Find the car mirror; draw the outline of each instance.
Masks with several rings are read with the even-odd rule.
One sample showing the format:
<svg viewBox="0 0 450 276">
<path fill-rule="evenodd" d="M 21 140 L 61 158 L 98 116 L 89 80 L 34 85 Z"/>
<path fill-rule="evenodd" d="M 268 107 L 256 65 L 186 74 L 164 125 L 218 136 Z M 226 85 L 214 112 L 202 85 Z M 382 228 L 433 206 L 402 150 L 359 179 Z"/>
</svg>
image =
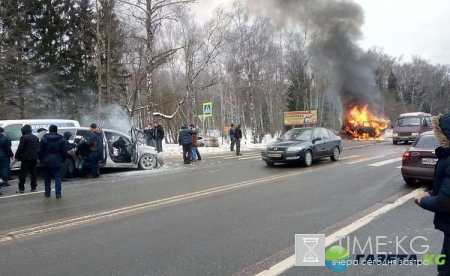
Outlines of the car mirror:
<svg viewBox="0 0 450 276">
<path fill-rule="evenodd" d="M 322 138 L 321 137 L 317 137 L 313 139 L 312 142 L 313 144 L 317 142 L 318 141 L 322 140 Z"/>
</svg>

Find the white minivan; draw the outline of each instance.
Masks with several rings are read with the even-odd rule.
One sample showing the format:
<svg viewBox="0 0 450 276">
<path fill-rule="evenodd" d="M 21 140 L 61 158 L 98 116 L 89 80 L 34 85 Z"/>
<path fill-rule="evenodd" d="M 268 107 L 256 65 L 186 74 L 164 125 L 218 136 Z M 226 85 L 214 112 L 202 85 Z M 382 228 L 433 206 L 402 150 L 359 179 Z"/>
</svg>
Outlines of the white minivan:
<svg viewBox="0 0 450 276">
<path fill-rule="evenodd" d="M 0 120 L 0 127 L 4 128 L 4 134 L 11 140 L 12 144 L 12 150 L 14 155 L 18 147 L 20 138 L 22 134 L 21 130 L 23 126 L 27 124 L 31 126 L 33 134 L 37 134 L 37 130 L 41 128 L 48 129 L 50 125 L 55 125 L 59 127 L 80 127 L 80 123 L 76 120 L 56 119 L 32 119 L 26 120 Z M 20 166 L 20 162 L 16 162 L 12 164 L 12 169 L 18 169 Z"/>
</svg>

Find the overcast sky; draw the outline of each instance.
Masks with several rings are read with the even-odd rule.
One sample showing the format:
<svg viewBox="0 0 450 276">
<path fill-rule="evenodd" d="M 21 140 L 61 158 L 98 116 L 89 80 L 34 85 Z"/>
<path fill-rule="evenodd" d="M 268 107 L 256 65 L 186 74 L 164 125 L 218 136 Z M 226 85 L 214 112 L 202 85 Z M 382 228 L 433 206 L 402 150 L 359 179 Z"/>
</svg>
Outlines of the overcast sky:
<svg viewBox="0 0 450 276">
<path fill-rule="evenodd" d="M 450 64 L 450 0 L 353 0 L 362 6 L 365 12 L 366 22 L 363 27 L 364 39 L 361 43 L 361 47 L 368 48 L 374 46 L 378 46 L 384 48 L 385 52 L 394 56 L 404 56 L 404 60 L 410 60 L 413 55 L 418 55 L 435 63 L 443 63 Z M 195 11 L 201 19 L 205 20 L 211 18 L 212 11 L 219 5 L 225 5 L 230 6 L 235 0 L 198 0 L 194 7 Z"/>
</svg>

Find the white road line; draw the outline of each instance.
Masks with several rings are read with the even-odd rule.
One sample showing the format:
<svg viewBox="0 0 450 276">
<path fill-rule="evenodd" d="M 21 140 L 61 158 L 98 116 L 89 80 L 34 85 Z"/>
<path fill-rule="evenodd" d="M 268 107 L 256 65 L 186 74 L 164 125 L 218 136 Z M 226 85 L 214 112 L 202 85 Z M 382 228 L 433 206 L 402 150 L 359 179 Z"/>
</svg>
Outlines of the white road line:
<svg viewBox="0 0 450 276">
<path fill-rule="evenodd" d="M 375 163 L 374 163 L 367 166 L 377 167 L 392 163 L 397 162 L 402 160 L 402 157 L 395 157 L 397 158 L 390 159 L 383 161 Z"/>
<path fill-rule="evenodd" d="M 395 168 L 400 169 L 403 168 L 401 167 L 403 166 L 399 166 Z"/>
<path fill-rule="evenodd" d="M 261 157 L 261 155 L 259 152 L 258 154 L 254 154 L 244 155 L 244 154 L 240 156 L 232 156 L 224 158 L 220 158 L 223 160 L 235 159 L 249 157 Z"/>
<path fill-rule="evenodd" d="M 393 202 L 392 204 L 388 204 L 367 215 L 362 218 L 357 220 L 329 236 L 325 240 L 325 247 L 329 247 L 331 245 L 335 243 L 339 240 L 337 237 L 347 236 L 357 230 L 366 225 L 375 219 L 391 210 L 395 209 L 396 207 L 400 206 L 406 202 L 411 199 L 417 194 L 424 190 L 425 187 L 421 187 L 402 197 Z M 279 263 L 264 271 L 263 271 L 255 276 L 272 276 L 279 275 L 282 273 L 295 266 L 295 255 L 292 255 Z"/>
<path fill-rule="evenodd" d="M 16 194 L 5 196 L 0 196 L 0 200 L 3 199 L 15 197 L 26 196 L 40 194 L 45 192 L 44 190 L 40 190 L 40 191 L 24 193 L 22 194 Z M 53 192 L 54 190 L 55 189 L 50 190 Z"/>
<path fill-rule="evenodd" d="M 369 161 L 376 159 L 382 158 L 386 156 L 382 155 L 382 156 L 369 157 L 355 160 L 356 161 L 348 162 L 345 164 L 352 165 L 358 163 Z"/>
<path fill-rule="evenodd" d="M 341 157 L 340 160 L 346 160 L 355 158 L 362 157 L 362 155 L 350 155 L 352 156 Z"/>
</svg>

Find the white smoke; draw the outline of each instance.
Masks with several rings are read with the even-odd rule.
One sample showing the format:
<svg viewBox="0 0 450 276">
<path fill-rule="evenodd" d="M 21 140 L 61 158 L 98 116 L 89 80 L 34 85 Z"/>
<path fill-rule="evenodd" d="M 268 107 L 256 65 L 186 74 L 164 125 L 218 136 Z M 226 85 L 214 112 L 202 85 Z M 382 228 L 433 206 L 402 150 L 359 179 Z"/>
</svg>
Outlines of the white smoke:
<svg viewBox="0 0 450 276">
<path fill-rule="evenodd" d="M 97 119 L 97 109 L 93 110 L 93 112 L 88 114 L 81 115 L 80 124 L 83 126 L 90 126 L 91 123 L 95 123 L 103 128 L 110 129 L 118 131 L 125 133 L 129 132 L 132 126 L 132 121 L 125 109 L 118 105 L 110 105 L 106 106 L 102 106 L 100 110 L 100 120 Z"/>
</svg>

